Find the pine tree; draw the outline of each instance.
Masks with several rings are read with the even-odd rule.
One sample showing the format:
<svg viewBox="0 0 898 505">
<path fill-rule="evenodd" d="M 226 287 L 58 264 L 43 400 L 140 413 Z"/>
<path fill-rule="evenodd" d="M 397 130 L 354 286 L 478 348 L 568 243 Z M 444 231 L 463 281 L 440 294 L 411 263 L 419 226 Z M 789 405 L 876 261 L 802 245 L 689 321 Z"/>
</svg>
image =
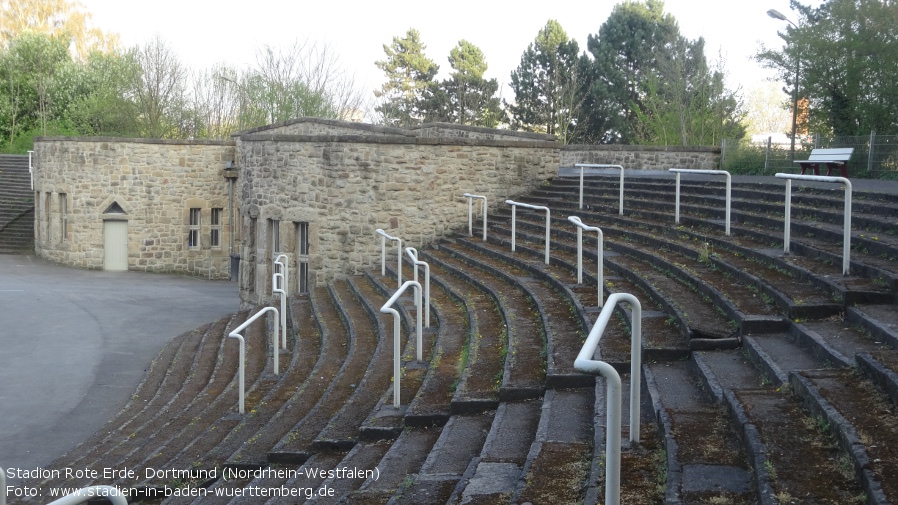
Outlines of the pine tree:
<svg viewBox="0 0 898 505">
<path fill-rule="evenodd" d="M 374 64 L 386 74 L 387 81 L 375 95 L 382 102 L 374 108 L 382 117 L 382 122 L 389 126 L 410 126 L 421 123 L 425 116 L 421 108 L 425 92 L 439 70 L 439 66 L 424 54 L 425 46 L 421 43 L 419 31 L 409 28 L 404 38 L 394 37 L 390 45 L 382 45 L 387 58 Z"/>
</svg>

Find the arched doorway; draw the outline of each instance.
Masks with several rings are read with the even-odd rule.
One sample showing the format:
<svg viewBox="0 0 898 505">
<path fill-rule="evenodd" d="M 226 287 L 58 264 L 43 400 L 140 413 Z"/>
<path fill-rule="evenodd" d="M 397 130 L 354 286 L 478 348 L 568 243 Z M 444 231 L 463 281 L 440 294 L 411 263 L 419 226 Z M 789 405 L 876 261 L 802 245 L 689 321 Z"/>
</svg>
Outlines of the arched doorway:
<svg viewBox="0 0 898 505">
<path fill-rule="evenodd" d="M 128 217 L 124 210 L 114 201 L 103 214 L 104 226 L 104 270 L 111 271 L 124 271 L 128 270 Z"/>
</svg>

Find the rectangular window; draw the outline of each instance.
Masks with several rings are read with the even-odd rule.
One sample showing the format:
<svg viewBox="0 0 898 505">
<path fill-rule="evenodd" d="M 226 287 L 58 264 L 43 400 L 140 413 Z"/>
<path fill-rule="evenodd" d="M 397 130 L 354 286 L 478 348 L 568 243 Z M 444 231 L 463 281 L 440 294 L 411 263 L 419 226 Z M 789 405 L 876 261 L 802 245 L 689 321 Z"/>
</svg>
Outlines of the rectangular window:
<svg viewBox="0 0 898 505">
<path fill-rule="evenodd" d="M 308 293 L 309 289 L 308 283 L 309 275 L 309 252 L 310 248 L 309 233 L 309 222 L 296 222 L 297 251 L 296 258 L 298 269 L 298 292 L 303 294 Z"/>
<path fill-rule="evenodd" d="M 64 193 L 59 193 L 60 226 L 60 242 L 67 242 L 67 195 Z"/>
<path fill-rule="evenodd" d="M 188 247 L 191 249 L 198 249 L 200 246 L 200 222 L 201 208 L 190 208 L 189 215 Z"/>
<path fill-rule="evenodd" d="M 221 222 L 222 208 L 211 208 L 211 226 L 210 239 L 211 247 L 218 248 L 221 246 Z"/>
<path fill-rule="evenodd" d="M 269 235 L 271 239 L 271 250 L 272 258 L 276 257 L 280 249 L 279 232 L 279 220 L 268 219 L 269 227 Z"/>
<path fill-rule="evenodd" d="M 246 234 L 245 250 L 247 255 L 247 259 L 255 259 L 257 254 L 256 246 L 257 242 L 257 218 L 250 218 L 249 223 L 249 227 Z M 250 293 L 257 293 L 255 269 L 255 261 L 248 261 L 243 263 L 247 268 L 246 273 L 241 273 L 241 275 L 246 275 L 247 283 Z"/>
</svg>

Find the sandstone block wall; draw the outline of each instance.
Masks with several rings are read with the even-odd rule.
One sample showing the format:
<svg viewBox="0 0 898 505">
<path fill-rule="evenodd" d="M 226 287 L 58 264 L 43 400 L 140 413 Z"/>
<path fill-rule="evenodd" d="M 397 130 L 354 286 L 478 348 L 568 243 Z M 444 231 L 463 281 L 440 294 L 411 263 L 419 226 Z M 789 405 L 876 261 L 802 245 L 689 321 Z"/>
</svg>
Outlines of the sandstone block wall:
<svg viewBox="0 0 898 505">
<path fill-rule="evenodd" d="M 295 136 L 318 135 L 351 135 L 382 136 L 404 136 L 413 138 L 417 135 L 409 130 L 333 119 L 315 118 L 303 118 L 292 119 L 284 122 L 251 129 L 235 134 L 234 139 L 247 135 L 290 135 Z"/>
<path fill-rule="evenodd" d="M 297 136 L 252 134 L 239 137 L 238 146 L 244 241 L 241 262 L 241 295 L 245 301 L 257 302 L 270 294 L 271 262 L 275 252 L 284 252 L 294 261 L 297 251 L 296 223 L 309 222 L 311 248 L 309 258 L 312 284 L 320 284 L 347 273 L 356 273 L 380 264 L 381 241 L 375 230 L 380 228 L 404 241 L 403 246 L 419 247 L 467 223 L 467 200 L 460 195 L 467 192 L 488 196 L 490 209 L 504 204 L 504 199 L 528 192 L 558 173 L 559 147 L 552 137 L 540 136 L 482 139 L 460 137 L 410 137 L 406 135 L 365 135 L 357 130 L 355 135 L 323 135 Z M 273 225 L 278 227 L 280 251 L 272 251 Z M 396 245 L 388 243 L 388 261 L 396 262 Z"/>
<path fill-rule="evenodd" d="M 720 166 L 720 157 L 721 151 L 719 147 L 642 146 L 626 145 L 565 145 L 561 151 L 561 167 L 571 167 L 578 163 L 601 164 L 619 164 L 627 170 L 631 169 L 642 170 L 666 170 L 670 168 L 679 168 L 709 170 L 717 170 Z"/>
<path fill-rule="evenodd" d="M 34 155 L 36 210 L 35 220 L 36 252 L 42 257 L 81 268 L 102 269 L 104 265 L 104 223 L 106 219 L 128 220 L 128 269 L 156 272 L 178 272 L 226 279 L 229 274 L 229 212 L 228 183 L 222 172 L 228 162 L 235 159 L 234 142 L 199 142 L 98 138 L 36 138 Z M 189 211 L 192 207 L 201 209 L 200 245 L 194 249 L 188 247 Z M 210 215 L 212 207 L 222 209 L 220 247 L 210 247 Z M 125 213 L 114 215 L 105 213 L 115 204 Z"/>
</svg>

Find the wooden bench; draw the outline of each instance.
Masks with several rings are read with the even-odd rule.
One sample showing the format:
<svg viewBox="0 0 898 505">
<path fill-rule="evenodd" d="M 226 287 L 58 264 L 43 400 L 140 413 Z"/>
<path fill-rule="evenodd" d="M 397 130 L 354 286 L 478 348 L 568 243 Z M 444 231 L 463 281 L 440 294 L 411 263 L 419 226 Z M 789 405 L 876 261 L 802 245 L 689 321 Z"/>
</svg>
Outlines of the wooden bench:
<svg viewBox="0 0 898 505">
<path fill-rule="evenodd" d="M 819 170 L 821 165 L 827 166 L 827 176 L 831 176 L 834 168 L 841 168 L 842 177 L 847 178 L 847 164 L 853 152 L 853 148 L 829 148 L 827 149 L 813 149 L 810 154 L 808 160 L 796 160 L 793 162 L 801 165 L 801 174 L 804 175 L 807 168 L 813 169 L 815 175 L 820 175 Z"/>
</svg>

